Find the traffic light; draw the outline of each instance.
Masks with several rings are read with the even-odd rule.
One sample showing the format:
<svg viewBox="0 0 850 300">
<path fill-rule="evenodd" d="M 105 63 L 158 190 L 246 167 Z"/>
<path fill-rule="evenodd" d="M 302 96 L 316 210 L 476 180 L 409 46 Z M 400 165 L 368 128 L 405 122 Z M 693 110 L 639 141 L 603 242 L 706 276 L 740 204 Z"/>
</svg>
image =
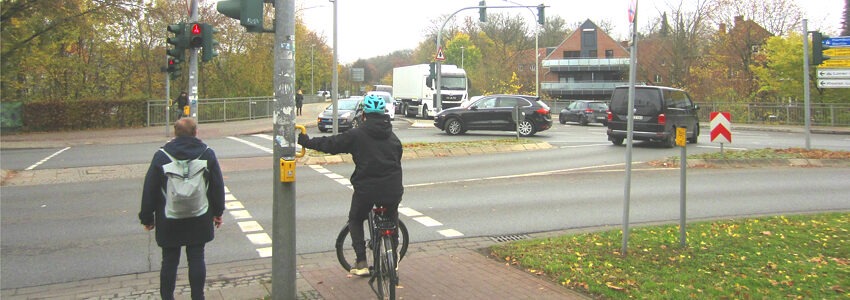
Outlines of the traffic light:
<svg viewBox="0 0 850 300">
<path fill-rule="evenodd" d="M 486 22 L 486 4 L 484 0 L 483 0 L 479 2 L 479 18 L 480 22 Z"/>
<path fill-rule="evenodd" d="M 824 38 L 828 39 L 828 36 L 823 36 L 819 31 L 812 31 L 812 47 L 813 45 L 812 65 L 820 65 L 826 60 L 830 59 L 830 57 L 823 54 L 824 50 L 829 49 L 829 46 L 824 44 L 823 41 Z"/>
<path fill-rule="evenodd" d="M 200 23 L 191 23 L 189 33 L 189 47 L 194 48 L 201 48 L 204 42 L 203 39 L 203 31 Z"/>
<path fill-rule="evenodd" d="M 216 48 L 219 43 L 213 35 L 219 31 L 210 24 L 205 23 L 201 24 L 201 25 L 202 39 L 203 40 L 202 59 L 203 62 L 207 62 L 211 60 L 218 55 Z"/>
<path fill-rule="evenodd" d="M 181 65 L 180 65 L 182 62 L 176 59 L 172 58 L 168 60 L 167 72 L 169 73 L 171 80 L 175 80 L 180 77 L 181 71 Z"/>
<path fill-rule="evenodd" d="M 264 32 L 263 23 L 264 17 L 263 19 L 264 0 L 223 0 L 218 2 L 216 8 L 218 12 L 231 18 L 240 20 L 240 25 L 244 26 L 248 32 Z"/>
<path fill-rule="evenodd" d="M 537 8 L 538 12 L 538 22 L 540 25 L 544 25 L 545 23 L 545 16 L 544 11 L 545 7 L 543 4 L 539 4 Z"/>
<path fill-rule="evenodd" d="M 167 31 L 175 34 L 175 37 L 167 37 L 167 43 L 174 47 L 166 50 L 168 56 L 173 57 L 178 60 L 183 61 L 185 56 L 185 51 L 187 44 L 185 30 L 186 26 L 182 22 L 178 24 L 172 24 L 167 26 Z"/>
<path fill-rule="evenodd" d="M 426 79 L 426 86 L 430 88 L 433 88 L 433 82 L 436 78 L 436 62 L 433 62 L 429 64 L 429 75 Z"/>
</svg>

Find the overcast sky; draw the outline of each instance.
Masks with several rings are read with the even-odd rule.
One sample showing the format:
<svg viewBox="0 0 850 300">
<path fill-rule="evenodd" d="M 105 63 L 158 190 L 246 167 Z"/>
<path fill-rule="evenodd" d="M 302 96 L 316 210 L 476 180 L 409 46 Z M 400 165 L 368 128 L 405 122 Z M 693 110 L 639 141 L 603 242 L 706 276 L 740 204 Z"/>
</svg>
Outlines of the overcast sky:
<svg viewBox="0 0 850 300">
<path fill-rule="evenodd" d="M 430 27 L 432 21 L 445 14 L 449 14 L 462 8 L 478 5 L 478 0 L 338 0 L 337 38 L 339 61 L 343 64 L 353 63 L 356 59 L 385 55 L 397 50 L 414 49 L 424 37 L 426 29 Z M 616 39 L 625 39 L 628 35 L 629 22 L 627 16 L 628 6 L 631 0 L 552 0 L 548 1 L 532 0 L 510 0 L 521 5 L 536 6 L 542 2 L 548 6 L 545 11 L 546 16 L 558 15 L 570 25 L 589 19 L 595 22 L 607 20 L 615 27 L 612 36 Z M 820 30 L 834 34 L 838 33 L 844 6 L 844 0 L 798 0 L 797 3 L 804 9 L 809 25 L 809 30 Z M 333 47 L 333 3 L 326 0 L 301 0 L 296 2 L 296 10 L 300 9 L 308 28 L 326 37 L 329 46 Z M 666 9 L 668 2 L 678 0 L 639 0 L 639 14 L 638 25 L 639 31 L 647 26 L 647 22 L 657 17 L 659 11 Z M 536 22 L 537 9 L 512 8 L 510 9 L 488 9 L 488 13 L 504 13 L 517 14 L 526 18 L 528 23 Z M 469 9 L 456 14 L 454 21 L 459 24 L 468 16 L 478 20 L 478 9 Z M 503 6 L 514 5 L 505 0 L 486 0 L 487 6 Z"/>
</svg>

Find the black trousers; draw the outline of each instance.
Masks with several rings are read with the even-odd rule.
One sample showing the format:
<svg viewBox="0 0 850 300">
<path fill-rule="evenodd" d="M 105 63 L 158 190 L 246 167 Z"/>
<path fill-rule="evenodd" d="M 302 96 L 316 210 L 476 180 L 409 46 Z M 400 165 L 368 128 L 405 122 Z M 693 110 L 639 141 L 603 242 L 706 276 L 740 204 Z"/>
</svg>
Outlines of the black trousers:
<svg viewBox="0 0 850 300">
<path fill-rule="evenodd" d="M 398 208 L 401 198 L 395 199 L 377 199 L 377 202 L 373 199 L 361 199 L 353 194 L 349 213 L 348 220 L 350 236 L 352 240 L 352 246 L 355 252 L 357 262 L 366 260 L 366 251 L 364 223 L 367 219 L 370 211 L 375 204 L 380 204 L 387 208 L 386 214 L 392 217 L 393 220 L 398 221 Z"/>
<path fill-rule="evenodd" d="M 188 264 L 189 279 L 191 290 L 191 299 L 195 300 L 204 299 L 204 289 L 206 273 L 204 254 L 204 244 L 198 245 L 185 245 Z M 160 295 L 163 300 L 173 300 L 177 274 L 178 265 L 180 260 L 180 251 L 182 247 L 162 247 L 162 263 L 160 275 Z"/>
</svg>

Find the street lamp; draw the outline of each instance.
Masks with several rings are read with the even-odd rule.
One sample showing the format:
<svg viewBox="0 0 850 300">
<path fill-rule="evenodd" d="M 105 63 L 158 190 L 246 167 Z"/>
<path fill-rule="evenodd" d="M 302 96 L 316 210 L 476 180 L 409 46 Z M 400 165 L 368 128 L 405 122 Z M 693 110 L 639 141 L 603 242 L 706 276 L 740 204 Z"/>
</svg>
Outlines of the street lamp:
<svg viewBox="0 0 850 300">
<path fill-rule="evenodd" d="M 462 54 L 462 64 L 461 69 L 464 69 L 464 48 L 465 50 L 464 46 L 459 47 L 461 48 Z"/>
<path fill-rule="evenodd" d="M 311 44 L 311 94 L 315 96 L 316 92 L 314 86 L 314 50 L 315 44 Z"/>
</svg>

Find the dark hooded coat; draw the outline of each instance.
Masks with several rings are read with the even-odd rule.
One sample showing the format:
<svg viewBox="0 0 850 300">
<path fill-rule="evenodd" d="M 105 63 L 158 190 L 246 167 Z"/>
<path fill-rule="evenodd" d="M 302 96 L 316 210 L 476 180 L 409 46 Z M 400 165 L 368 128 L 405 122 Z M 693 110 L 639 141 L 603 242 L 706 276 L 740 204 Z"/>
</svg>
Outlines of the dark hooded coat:
<svg viewBox="0 0 850 300">
<path fill-rule="evenodd" d="M 401 160 L 403 150 L 400 140 L 392 131 L 392 126 L 388 116 L 380 114 L 368 114 L 366 119 L 359 127 L 348 130 L 338 135 L 308 139 L 301 144 L 305 147 L 331 154 L 350 153 L 355 163 L 355 169 L 350 177 L 350 181 L 354 188 L 355 197 L 369 199 L 376 203 L 399 201 L 403 193 L 403 186 Z"/>
<path fill-rule="evenodd" d="M 214 151 L 196 137 L 177 137 L 164 145 L 162 148 L 178 160 L 199 158 L 207 161 L 207 170 L 205 174 L 208 185 L 207 196 L 209 207 L 205 214 L 194 218 L 178 219 L 166 219 L 165 214 L 165 185 L 167 180 L 163 172 L 163 165 L 170 163 L 171 161 L 166 154 L 159 151 L 155 153 L 146 175 L 143 188 L 141 209 L 139 213 L 139 219 L 143 225 L 155 224 L 157 244 L 161 247 L 173 247 L 202 244 L 212 241 L 214 237 L 214 229 L 213 216 L 222 216 L 224 209 L 224 186 L 222 173 Z"/>
</svg>

